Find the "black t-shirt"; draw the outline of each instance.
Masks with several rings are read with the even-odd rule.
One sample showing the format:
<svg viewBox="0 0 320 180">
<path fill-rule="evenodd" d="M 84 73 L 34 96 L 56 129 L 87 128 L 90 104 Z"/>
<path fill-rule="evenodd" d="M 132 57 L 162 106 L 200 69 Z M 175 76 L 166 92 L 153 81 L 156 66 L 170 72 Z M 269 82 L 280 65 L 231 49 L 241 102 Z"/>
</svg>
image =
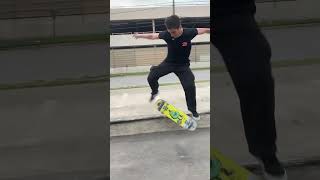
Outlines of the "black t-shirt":
<svg viewBox="0 0 320 180">
<path fill-rule="evenodd" d="M 190 64 L 190 60 L 189 57 L 192 45 L 191 46 L 191 41 L 198 33 L 197 29 L 195 28 L 183 28 L 183 32 L 182 35 L 176 38 L 171 37 L 170 33 L 166 30 L 159 33 L 159 38 L 165 40 L 167 44 L 168 52 L 166 59 L 165 57 L 165 62 L 177 64 Z"/>
<path fill-rule="evenodd" d="M 255 0 L 214 0 L 212 5 L 213 9 L 211 10 L 213 19 L 218 17 L 231 15 L 236 14 L 255 14 L 256 11 Z"/>
</svg>

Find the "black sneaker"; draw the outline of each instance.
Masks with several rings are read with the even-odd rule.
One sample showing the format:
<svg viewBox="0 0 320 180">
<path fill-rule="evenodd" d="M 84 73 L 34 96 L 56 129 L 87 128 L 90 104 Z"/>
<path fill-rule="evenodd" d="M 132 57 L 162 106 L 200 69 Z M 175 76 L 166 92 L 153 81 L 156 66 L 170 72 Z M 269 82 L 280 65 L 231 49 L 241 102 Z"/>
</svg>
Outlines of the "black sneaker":
<svg viewBox="0 0 320 180">
<path fill-rule="evenodd" d="M 200 117 L 198 113 L 196 112 L 192 112 L 192 118 L 197 121 L 201 120 L 200 119 Z"/>
<path fill-rule="evenodd" d="M 255 157 L 259 162 L 262 167 L 264 176 L 266 180 L 287 180 L 287 175 L 285 169 L 279 161 L 276 156 L 277 155 L 270 155 L 272 156 L 262 157 Z"/>
<path fill-rule="evenodd" d="M 150 96 L 149 102 L 151 102 L 155 100 L 158 94 L 158 92 L 154 93 L 151 93 L 151 98 Z"/>
</svg>

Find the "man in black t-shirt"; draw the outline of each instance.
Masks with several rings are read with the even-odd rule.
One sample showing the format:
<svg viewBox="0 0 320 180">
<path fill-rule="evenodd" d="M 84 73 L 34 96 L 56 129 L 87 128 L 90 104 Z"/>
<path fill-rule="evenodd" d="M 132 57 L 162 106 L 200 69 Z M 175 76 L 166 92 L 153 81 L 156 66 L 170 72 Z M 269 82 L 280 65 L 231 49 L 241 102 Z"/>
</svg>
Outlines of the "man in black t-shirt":
<svg viewBox="0 0 320 180">
<path fill-rule="evenodd" d="M 266 180 L 286 180 L 287 176 L 284 168 L 277 158 L 276 153 L 277 149 L 276 142 L 275 109 L 274 81 L 271 68 L 271 47 L 255 21 L 254 15 L 256 11 L 255 0 L 214 0 L 211 12 L 211 16 L 213 28 L 211 35 L 211 40 L 222 56 L 231 77 L 240 100 L 242 118 L 249 150 L 251 154 L 257 158 L 262 165 Z"/>
<path fill-rule="evenodd" d="M 134 38 L 159 39 L 163 39 L 167 44 L 168 53 L 166 57 L 163 62 L 156 66 L 152 66 L 150 69 L 150 72 L 148 76 L 148 82 L 152 90 L 150 100 L 152 102 L 157 95 L 159 86 L 158 81 L 161 77 L 173 72 L 177 75 L 183 87 L 188 108 L 188 110 L 192 113 L 192 117 L 196 120 L 201 119 L 196 109 L 196 95 L 195 78 L 190 68 L 190 61 L 189 57 L 192 45 L 191 44 L 191 40 L 197 35 L 206 33 L 210 33 L 210 28 L 182 28 L 181 24 L 180 19 L 177 15 L 173 15 L 165 18 L 165 23 L 167 30 L 159 33 L 139 34 L 134 34 Z"/>
</svg>

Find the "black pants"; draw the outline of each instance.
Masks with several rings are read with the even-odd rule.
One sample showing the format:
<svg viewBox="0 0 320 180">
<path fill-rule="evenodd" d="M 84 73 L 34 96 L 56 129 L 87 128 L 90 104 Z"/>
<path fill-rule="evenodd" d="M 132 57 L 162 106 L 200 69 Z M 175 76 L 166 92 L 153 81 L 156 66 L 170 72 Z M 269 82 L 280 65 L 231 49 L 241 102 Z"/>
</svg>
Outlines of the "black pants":
<svg viewBox="0 0 320 180">
<path fill-rule="evenodd" d="M 277 151 L 276 142 L 276 132 L 274 112 L 275 105 L 274 86 L 274 80 L 272 76 L 271 63 L 271 49 L 269 44 L 261 32 L 256 23 L 253 15 L 235 15 L 237 16 L 232 16 L 214 19 L 212 38 L 212 42 L 222 55 L 228 71 L 230 74 L 240 100 L 241 112 L 245 130 L 245 133 L 250 153 L 257 156 L 269 155 Z"/>
<path fill-rule="evenodd" d="M 181 65 L 169 63 L 168 63 L 164 61 L 162 63 L 157 66 L 153 66 L 150 68 L 150 72 L 148 76 L 148 82 L 152 90 L 152 94 L 154 94 L 158 92 L 159 85 L 158 82 L 159 78 L 173 72 L 174 73 L 176 74 L 180 81 L 184 90 L 185 94 L 186 101 L 188 109 L 191 112 L 196 112 L 196 95 L 195 78 L 189 66 L 190 65 Z"/>
</svg>

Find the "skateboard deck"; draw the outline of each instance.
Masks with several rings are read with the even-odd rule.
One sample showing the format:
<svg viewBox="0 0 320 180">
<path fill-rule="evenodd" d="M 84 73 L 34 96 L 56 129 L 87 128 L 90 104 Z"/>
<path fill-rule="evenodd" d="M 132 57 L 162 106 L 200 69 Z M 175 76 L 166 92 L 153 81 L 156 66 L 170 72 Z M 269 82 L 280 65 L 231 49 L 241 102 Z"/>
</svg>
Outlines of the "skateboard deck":
<svg viewBox="0 0 320 180">
<path fill-rule="evenodd" d="M 156 105 L 157 110 L 162 114 L 168 118 L 181 127 L 185 129 L 194 130 L 196 129 L 197 125 L 196 121 L 194 120 L 181 110 L 177 108 L 171 104 L 166 101 L 162 99 L 157 99 L 155 103 Z"/>
<path fill-rule="evenodd" d="M 261 177 L 257 176 L 225 156 L 217 150 L 215 149 L 211 149 L 210 160 L 210 180 L 261 180 Z"/>
</svg>

